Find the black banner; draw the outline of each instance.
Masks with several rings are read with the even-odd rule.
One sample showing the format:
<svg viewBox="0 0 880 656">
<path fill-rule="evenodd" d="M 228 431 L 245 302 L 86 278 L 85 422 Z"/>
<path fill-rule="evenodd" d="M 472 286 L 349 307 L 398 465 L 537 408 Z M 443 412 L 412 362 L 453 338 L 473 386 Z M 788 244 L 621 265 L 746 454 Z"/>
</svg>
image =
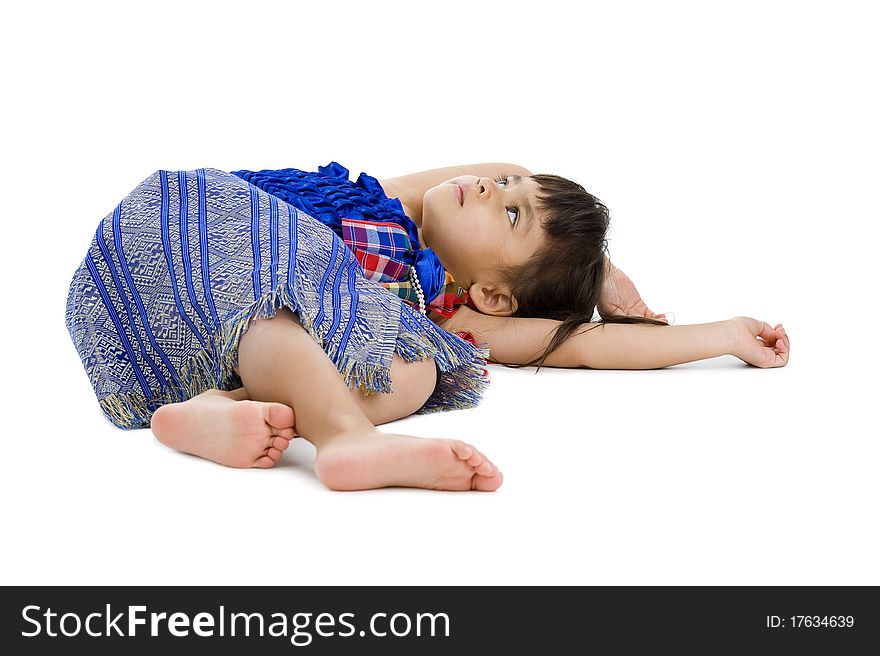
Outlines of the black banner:
<svg viewBox="0 0 880 656">
<path fill-rule="evenodd" d="M 599 647 L 621 654 L 643 649 L 705 654 L 734 649 L 773 650 L 782 653 L 853 653 L 859 648 L 880 644 L 878 587 L 500 587 L 48 587 L 7 587 L 2 589 L 2 646 L 5 653 L 64 653 L 85 648 L 89 654 L 117 653 L 130 647 L 160 649 L 164 653 L 191 653 L 193 648 L 239 647 L 258 653 L 351 653 L 424 654 L 471 653 L 479 649 L 537 649 L 554 653 L 577 653 Z"/>
</svg>

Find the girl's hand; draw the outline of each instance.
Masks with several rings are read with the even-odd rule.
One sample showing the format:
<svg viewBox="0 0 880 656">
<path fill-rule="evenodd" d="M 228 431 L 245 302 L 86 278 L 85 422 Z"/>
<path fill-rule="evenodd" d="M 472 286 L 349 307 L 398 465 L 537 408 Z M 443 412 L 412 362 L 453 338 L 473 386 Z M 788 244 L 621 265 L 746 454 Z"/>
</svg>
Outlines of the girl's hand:
<svg viewBox="0 0 880 656">
<path fill-rule="evenodd" d="M 642 299 L 634 284 L 624 272 L 617 268 L 606 258 L 606 272 L 600 297 L 598 310 L 600 315 L 604 317 L 615 315 L 638 316 L 659 319 L 669 323 L 669 318 L 665 315 L 652 312 Z"/>
<path fill-rule="evenodd" d="M 762 368 L 769 368 L 785 366 L 788 362 L 790 351 L 790 341 L 781 323 L 772 328 L 765 322 L 748 317 L 740 316 L 730 320 L 730 326 L 732 333 L 732 345 L 731 354 L 754 366 Z"/>
</svg>

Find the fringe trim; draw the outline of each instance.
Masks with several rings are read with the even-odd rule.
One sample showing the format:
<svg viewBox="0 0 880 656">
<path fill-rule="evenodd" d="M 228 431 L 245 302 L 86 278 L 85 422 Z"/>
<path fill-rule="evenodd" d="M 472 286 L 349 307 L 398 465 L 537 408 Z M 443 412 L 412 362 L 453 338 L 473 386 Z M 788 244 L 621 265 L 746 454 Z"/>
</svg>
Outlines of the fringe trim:
<svg viewBox="0 0 880 656">
<path fill-rule="evenodd" d="M 336 342 L 328 352 L 325 346 L 325 336 L 314 329 L 313 321 L 288 283 L 284 282 L 275 289 L 223 321 L 219 330 L 210 336 L 210 345 L 191 356 L 179 372 L 183 386 L 152 390 L 153 398 L 149 400 L 139 391 L 105 396 L 98 401 L 104 416 L 117 427 L 126 430 L 149 428 L 152 415 L 162 405 L 188 400 L 210 389 L 232 390 L 242 387 L 242 381 L 235 371 L 238 364 L 238 344 L 252 321 L 274 317 L 278 309 L 286 307 L 297 313 L 304 329 L 328 354 L 350 389 L 358 388 L 366 395 L 392 392 L 390 367 L 358 362 L 340 352 Z M 436 390 L 417 414 L 425 414 L 444 410 L 470 408 L 478 404 L 488 384 L 488 373 L 483 366 L 490 353 L 486 347 L 474 347 L 463 339 L 441 329 L 412 332 L 401 324 L 394 351 L 407 362 L 434 357 L 442 372 Z"/>
<path fill-rule="evenodd" d="M 398 336 L 395 351 L 407 362 L 433 357 L 439 366 L 441 373 L 435 390 L 423 406 L 413 414 L 426 414 L 453 409 L 465 409 L 475 407 L 479 404 L 490 381 L 489 372 L 485 367 L 490 354 L 487 342 L 475 346 L 458 336 L 441 329 L 417 333 L 406 330 L 402 321 Z"/>
</svg>

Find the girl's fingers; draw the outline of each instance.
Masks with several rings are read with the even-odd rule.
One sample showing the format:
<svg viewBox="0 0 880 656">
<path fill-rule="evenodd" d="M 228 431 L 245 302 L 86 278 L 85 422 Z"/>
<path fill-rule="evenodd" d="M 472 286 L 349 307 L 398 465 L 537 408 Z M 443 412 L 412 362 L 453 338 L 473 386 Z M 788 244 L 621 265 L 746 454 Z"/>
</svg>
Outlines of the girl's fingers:
<svg viewBox="0 0 880 656">
<path fill-rule="evenodd" d="M 790 342 L 782 324 L 776 324 L 773 328 L 765 322 L 747 317 L 738 317 L 738 319 L 745 319 L 747 328 L 754 340 L 759 346 L 762 354 L 762 358 L 767 364 L 762 366 L 776 367 L 786 365 L 790 354 Z"/>
<path fill-rule="evenodd" d="M 750 326 L 750 331 L 753 336 L 771 344 L 775 342 L 777 338 L 777 332 L 765 322 L 745 317 L 748 321 L 748 325 Z"/>
<path fill-rule="evenodd" d="M 785 347 L 784 341 L 780 339 L 777 343 L 777 346 L 774 352 L 778 365 L 785 365 L 788 359 L 789 353 L 786 346 Z"/>
<path fill-rule="evenodd" d="M 782 335 L 780 330 L 780 338 L 776 342 L 775 346 L 780 352 L 788 354 L 789 350 L 789 345 L 787 336 Z"/>
<path fill-rule="evenodd" d="M 786 353 L 790 352 L 790 342 L 789 338 L 785 332 L 784 327 L 779 323 L 776 328 L 777 334 L 778 335 L 777 346 L 783 345 Z"/>
<path fill-rule="evenodd" d="M 787 338 L 783 336 L 781 328 L 778 332 L 779 336 L 774 345 L 773 352 L 775 359 L 775 364 L 778 366 L 784 366 L 787 362 L 790 354 Z"/>
</svg>

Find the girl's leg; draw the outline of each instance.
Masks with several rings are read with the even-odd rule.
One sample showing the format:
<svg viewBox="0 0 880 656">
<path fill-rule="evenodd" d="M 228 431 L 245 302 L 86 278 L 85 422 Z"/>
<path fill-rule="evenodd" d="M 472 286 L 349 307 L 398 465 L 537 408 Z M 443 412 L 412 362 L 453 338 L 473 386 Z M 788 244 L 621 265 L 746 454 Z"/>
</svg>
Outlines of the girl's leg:
<svg viewBox="0 0 880 656">
<path fill-rule="evenodd" d="M 410 416 L 423 406 L 434 389 L 436 382 L 436 371 L 433 358 L 427 358 L 421 361 L 407 362 L 394 353 L 390 369 L 393 393 L 365 395 L 358 389 L 349 389 L 350 393 L 373 425 L 377 426 Z M 252 400 L 245 386 L 231 391 L 211 390 L 203 394 L 221 394 L 238 401 Z"/>
<path fill-rule="evenodd" d="M 420 438 L 406 435 L 381 433 L 377 430 L 343 382 L 336 368 L 321 348 L 303 329 L 296 314 L 286 308 L 280 308 L 273 319 L 257 319 L 242 337 L 239 344 L 239 375 L 251 399 L 296 408 L 296 431 L 317 447 L 315 467 L 319 479 L 332 489 L 366 489 L 389 486 L 401 486 L 456 490 L 494 490 L 501 484 L 502 476 L 495 466 L 473 447 L 459 440 Z M 434 372 L 425 377 L 425 400 L 433 387 Z"/>
<path fill-rule="evenodd" d="M 151 427 L 158 440 L 167 446 L 229 466 L 269 468 L 278 462 L 295 433 L 295 410 L 278 403 L 265 403 L 251 399 L 245 387 L 229 391 L 210 389 L 189 400 L 162 406 L 153 415 Z M 434 388 L 436 376 L 433 358 L 408 363 L 395 354 L 390 369 L 394 393 L 366 396 L 356 389 L 348 391 L 374 426 L 410 416 L 423 405 Z"/>
</svg>

